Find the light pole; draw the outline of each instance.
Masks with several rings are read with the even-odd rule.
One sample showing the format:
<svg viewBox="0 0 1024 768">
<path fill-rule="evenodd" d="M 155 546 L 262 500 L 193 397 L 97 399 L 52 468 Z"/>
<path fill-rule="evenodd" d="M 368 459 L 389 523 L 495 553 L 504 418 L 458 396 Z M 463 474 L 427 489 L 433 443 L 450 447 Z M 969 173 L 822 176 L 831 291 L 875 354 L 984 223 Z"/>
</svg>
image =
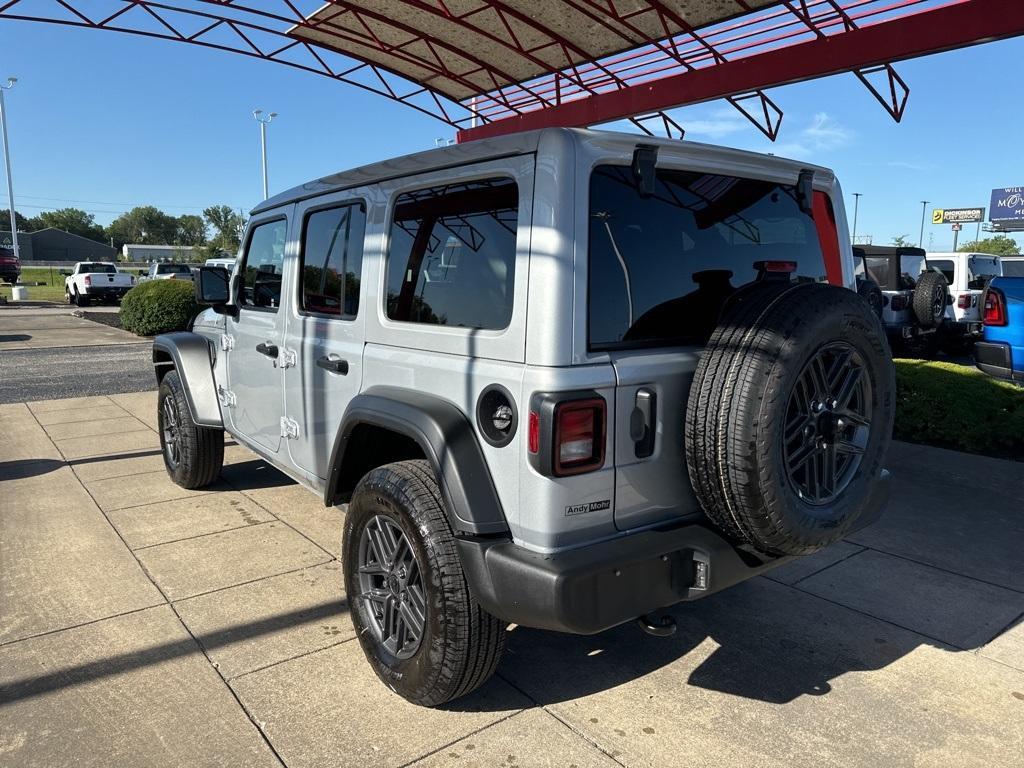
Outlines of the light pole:
<svg viewBox="0 0 1024 768">
<path fill-rule="evenodd" d="M 266 126 L 277 116 L 277 112 L 272 112 L 264 118 L 262 109 L 257 109 L 253 111 L 253 116 L 260 125 L 261 137 L 262 170 L 263 186 L 263 197 L 265 201 L 269 197 L 268 188 L 267 156 L 266 133 Z"/>
<path fill-rule="evenodd" d="M 921 226 L 919 240 L 919 248 L 923 247 L 923 234 L 925 225 L 926 211 L 929 201 L 923 200 L 922 203 L 922 207 Z"/>
<path fill-rule="evenodd" d="M 852 233 L 851 238 L 851 244 L 856 244 L 856 236 L 857 224 L 859 209 L 859 200 L 863 193 L 853 193 L 855 200 L 855 207 Z"/>
<path fill-rule="evenodd" d="M 2 133 L 9 199 L 10 219 L 14 257 L 20 261 L 20 252 L 18 240 L 12 175 L 10 157 L 9 141 L 8 137 L 4 96 L 4 91 L 12 89 L 17 81 L 16 77 L 9 77 L 6 85 L 0 85 L 0 133 Z"/>
</svg>

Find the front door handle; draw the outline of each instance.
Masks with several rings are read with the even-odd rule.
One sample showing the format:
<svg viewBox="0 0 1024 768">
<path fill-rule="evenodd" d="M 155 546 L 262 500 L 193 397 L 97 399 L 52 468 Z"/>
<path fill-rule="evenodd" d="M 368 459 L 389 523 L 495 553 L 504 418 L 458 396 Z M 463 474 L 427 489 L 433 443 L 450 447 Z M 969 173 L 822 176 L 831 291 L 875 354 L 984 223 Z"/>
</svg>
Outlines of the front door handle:
<svg viewBox="0 0 1024 768">
<path fill-rule="evenodd" d="M 330 372 L 346 376 L 349 371 L 349 365 L 348 361 L 327 356 L 322 356 L 316 362 L 317 366 Z"/>
<path fill-rule="evenodd" d="M 258 343 L 255 348 L 257 352 L 266 356 L 277 359 L 278 355 L 278 348 L 276 345 L 267 343 Z"/>
</svg>

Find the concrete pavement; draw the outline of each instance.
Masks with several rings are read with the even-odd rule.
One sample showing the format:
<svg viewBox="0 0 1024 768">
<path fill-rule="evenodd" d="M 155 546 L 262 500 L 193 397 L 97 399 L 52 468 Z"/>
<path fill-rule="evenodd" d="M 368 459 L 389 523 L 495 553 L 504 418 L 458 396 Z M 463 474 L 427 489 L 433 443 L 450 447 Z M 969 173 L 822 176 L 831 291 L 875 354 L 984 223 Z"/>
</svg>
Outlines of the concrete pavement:
<svg viewBox="0 0 1024 768">
<path fill-rule="evenodd" d="M 719 595 L 673 610 L 681 629 L 670 639 L 654 639 L 627 625 L 591 638 L 514 628 L 498 676 L 476 694 L 440 710 L 417 709 L 386 690 L 371 673 L 354 638 L 337 559 L 344 511 L 328 508 L 239 446 L 229 445 L 221 483 L 198 493 L 173 486 L 163 470 L 155 427 L 154 392 L 0 406 L 0 765 L 289 765 L 485 765 L 489 766 L 814 765 L 1016 766 L 1024 752 L 1024 465 L 903 444 L 894 446 L 890 463 L 898 482 L 894 504 L 882 521 L 834 547 Z"/>
</svg>

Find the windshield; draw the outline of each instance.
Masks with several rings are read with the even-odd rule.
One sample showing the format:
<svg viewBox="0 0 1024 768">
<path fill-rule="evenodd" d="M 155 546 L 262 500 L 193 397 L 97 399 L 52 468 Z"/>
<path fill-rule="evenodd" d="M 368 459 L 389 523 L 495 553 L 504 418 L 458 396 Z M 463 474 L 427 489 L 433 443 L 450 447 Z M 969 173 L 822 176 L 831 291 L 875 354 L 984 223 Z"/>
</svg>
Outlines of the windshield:
<svg viewBox="0 0 1024 768">
<path fill-rule="evenodd" d="M 725 301 L 740 287 L 758 278 L 756 262 L 795 262 L 798 280 L 825 281 L 825 268 L 814 220 L 797 204 L 795 187 L 764 181 L 686 171 L 658 170 L 655 194 L 643 197 L 636 188 L 630 168 L 621 166 L 598 166 L 592 173 L 590 191 L 589 262 L 589 343 L 592 348 L 660 344 L 706 343 Z"/>
<path fill-rule="evenodd" d="M 185 265 L 173 264 L 164 264 L 158 266 L 157 271 L 158 274 L 165 274 L 174 273 L 179 274 L 186 273 L 190 273 L 191 271 L 189 267 Z"/>
<path fill-rule="evenodd" d="M 83 274 L 87 273 L 92 274 L 109 274 L 116 273 L 117 271 L 115 266 L 109 264 L 95 263 L 90 263 L 80 265 L 80 273 Z"/>
</svg>

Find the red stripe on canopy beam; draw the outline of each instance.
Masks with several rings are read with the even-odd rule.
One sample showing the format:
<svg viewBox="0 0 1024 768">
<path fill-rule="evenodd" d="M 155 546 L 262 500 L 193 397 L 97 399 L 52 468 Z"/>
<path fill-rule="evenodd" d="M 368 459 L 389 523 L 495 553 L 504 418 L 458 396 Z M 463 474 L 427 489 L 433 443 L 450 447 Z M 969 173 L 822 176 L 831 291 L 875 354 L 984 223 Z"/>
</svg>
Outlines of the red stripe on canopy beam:
<svg viewBox="0 0 1024 768">
<path fill-rule="evenodd" d="M 1024 34 L 1024 0 L 963 0 L 957 3 L 928 10 L 765 52 L 605 93 L 589 95 L 567 103 L 552 106 L 458 131 L 458 142 L 462 142 L 546 127 L 582 127 L 753 91 L 1016 36 Z"/>
</svg>

